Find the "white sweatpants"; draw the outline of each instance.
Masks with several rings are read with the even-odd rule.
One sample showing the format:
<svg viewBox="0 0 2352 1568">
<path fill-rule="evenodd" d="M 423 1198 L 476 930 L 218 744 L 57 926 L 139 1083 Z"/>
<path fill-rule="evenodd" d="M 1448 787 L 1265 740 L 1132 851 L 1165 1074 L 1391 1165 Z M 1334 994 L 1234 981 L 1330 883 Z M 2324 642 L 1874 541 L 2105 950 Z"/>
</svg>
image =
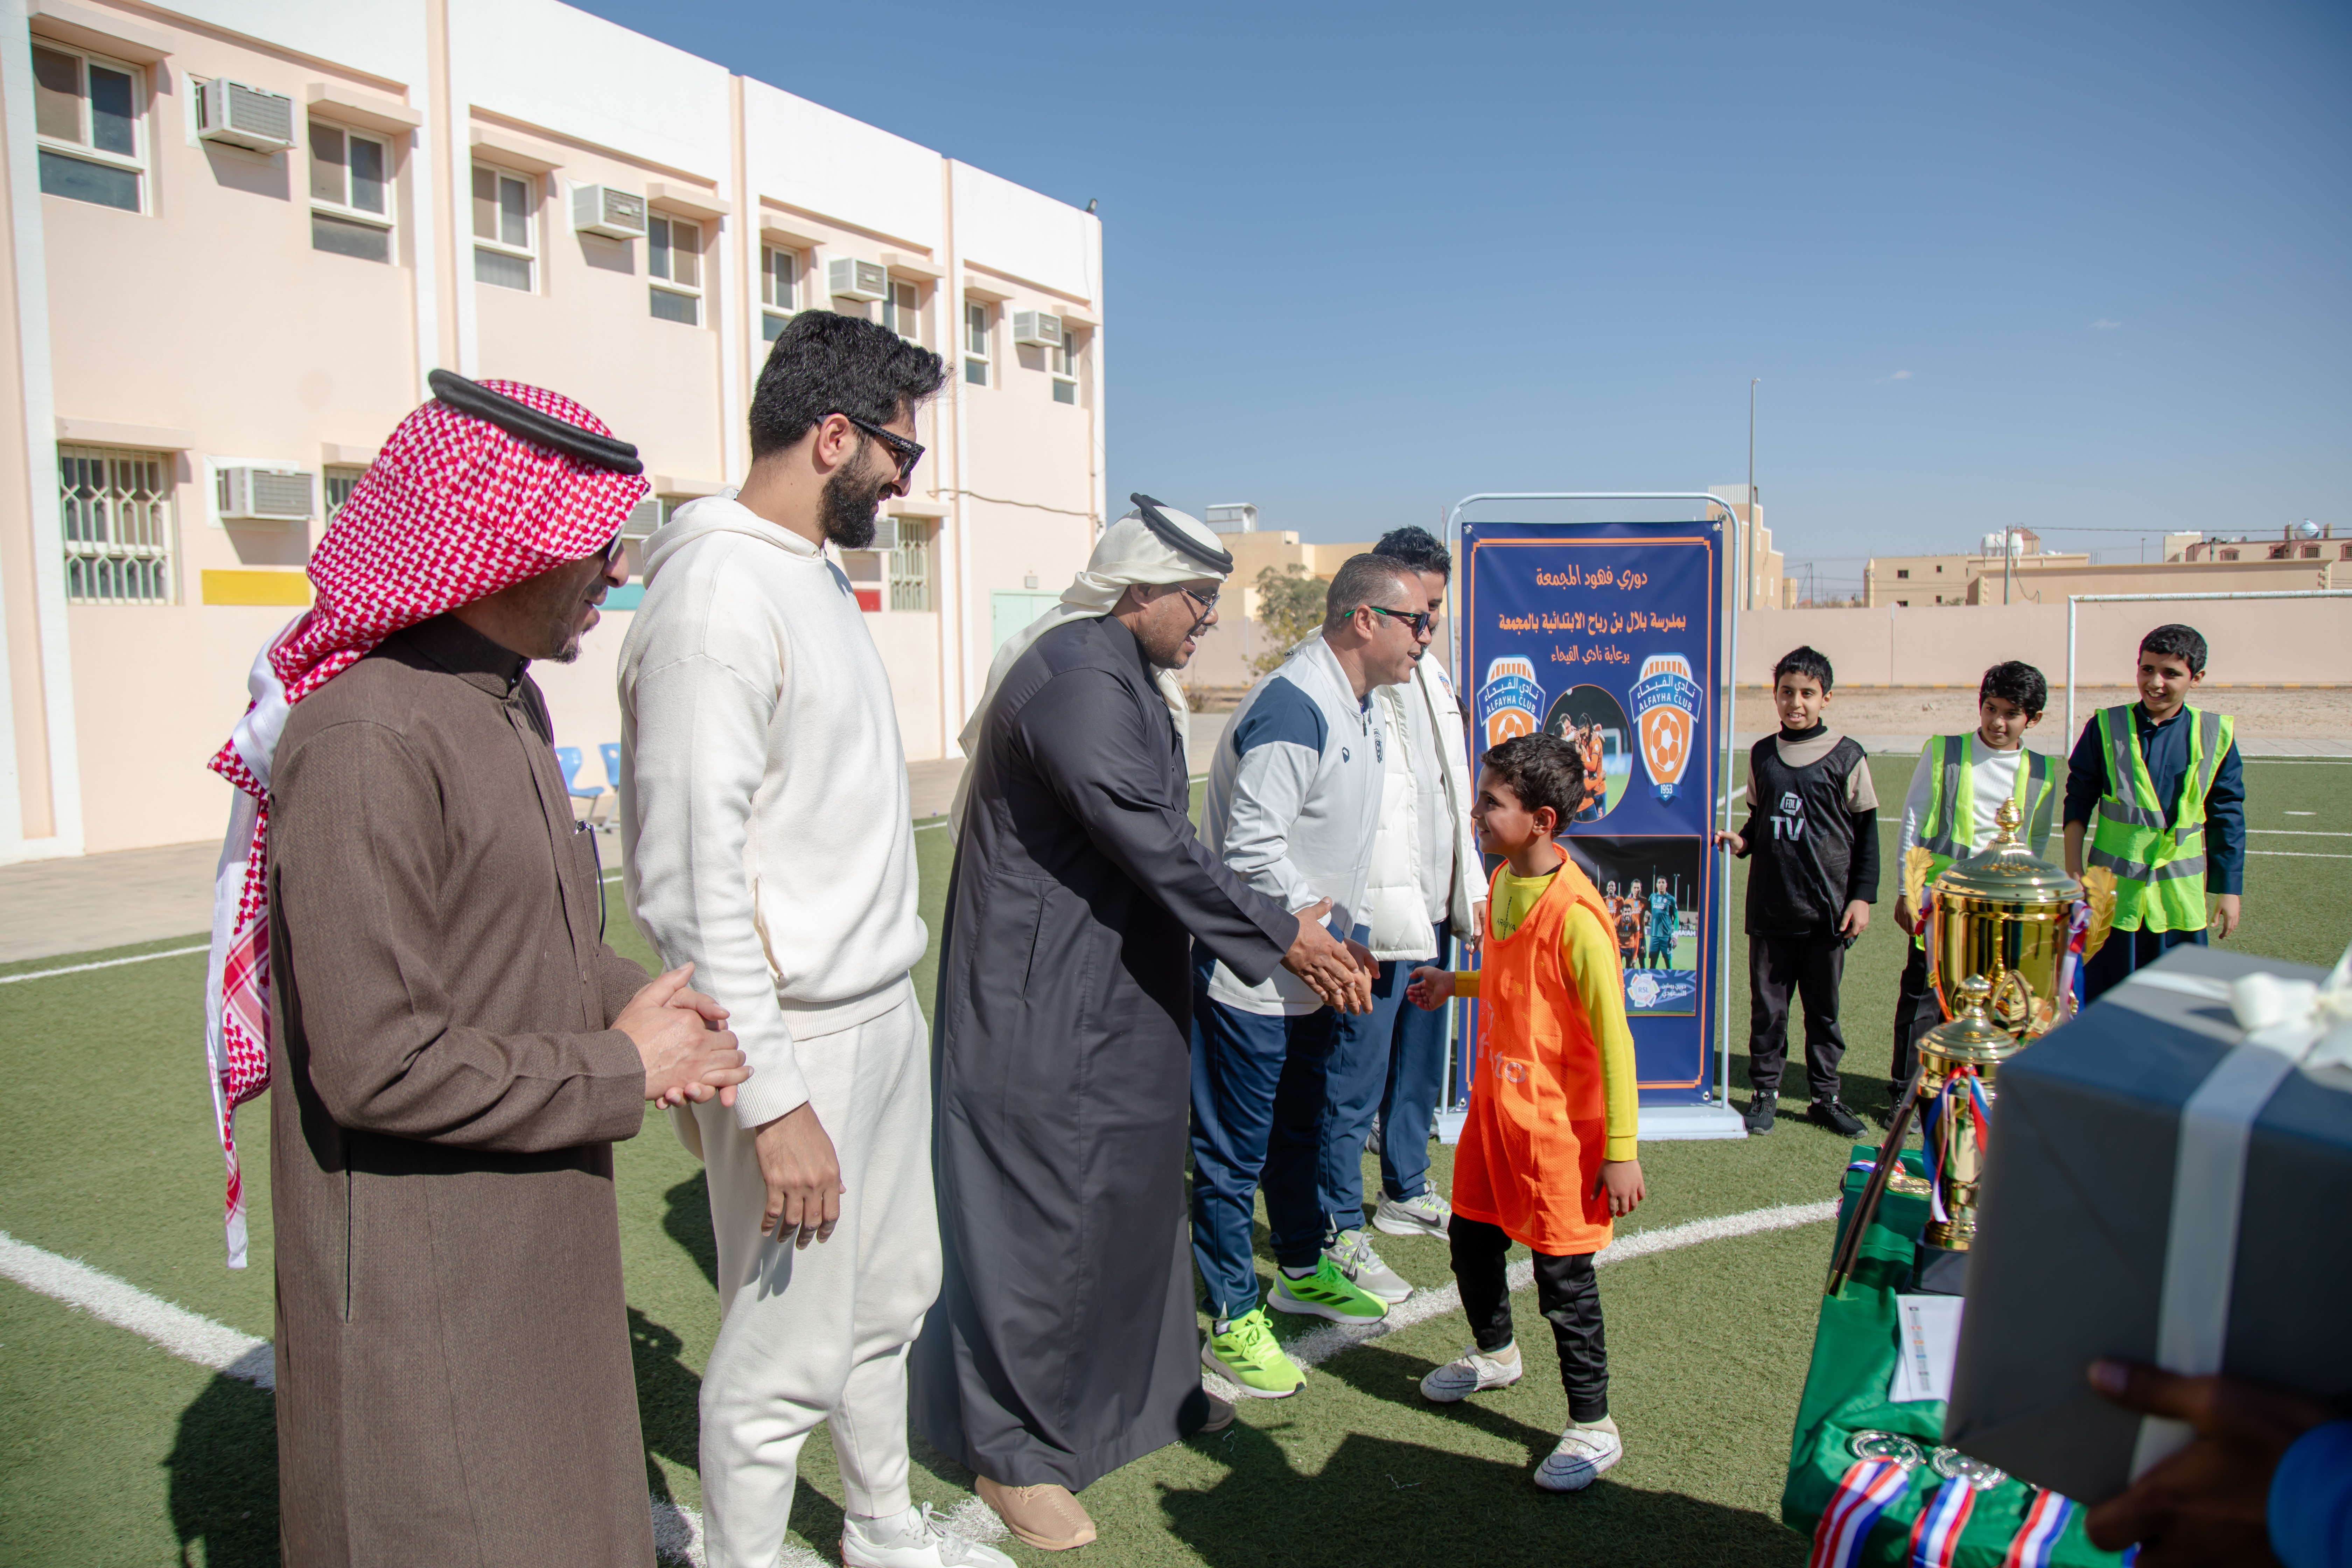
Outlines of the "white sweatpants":
<svg viewBox="0 0 2352 1568">
<path fill-rule="evenodd" d="M 816 1113 L 836 1150 L 845 1187 L 839 1222 L 831 1238 L 799 1251 L 759 1234 L 766 1195 L 752 1138 L 716 1100 L 694 1108 L 705 1158 L 717 1248 L 722 1324 L 700 1386 L 700 1467 L 709 1568 L 772 1568 L 788 1529 L 801 1447 L 818 1421 L 830 1422 L 849 1514 L 894 1514 L 909 1507 L 907 1353 L 940 1285 L 941 1265 L 930 1162 L 930 1094 L 927 1031 L 909 983 L 900 1005 L 857 1026 L 794 1042 Z"/>
</svg>

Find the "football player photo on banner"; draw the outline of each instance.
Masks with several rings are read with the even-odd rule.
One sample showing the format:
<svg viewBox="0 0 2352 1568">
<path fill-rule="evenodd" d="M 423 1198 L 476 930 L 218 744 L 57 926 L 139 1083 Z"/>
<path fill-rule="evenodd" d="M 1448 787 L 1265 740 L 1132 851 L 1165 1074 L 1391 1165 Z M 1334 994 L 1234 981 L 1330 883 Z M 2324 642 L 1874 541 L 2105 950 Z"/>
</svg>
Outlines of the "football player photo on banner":
<svg viewBox="0 0 2352 1568">
<path fill-rule="evenodd" d="M 1643 1104 L 1698 1104 L 1711 1085 L 1720 924 L 1717 858 L 1708 852 L 1720 767 L 1721 531 L 1719 523 L 1609 523 L 1570 526 L 1480 522 L 1463 525 L 1462 683 L 1474 695 L 1474 737 L 1487 746 L 1536 731 L 1569 741 L 1585 763 L 1585 794 L 1561 831 L 1562 847 L 1601 890 L 1614 935 Z"/>
</svg>

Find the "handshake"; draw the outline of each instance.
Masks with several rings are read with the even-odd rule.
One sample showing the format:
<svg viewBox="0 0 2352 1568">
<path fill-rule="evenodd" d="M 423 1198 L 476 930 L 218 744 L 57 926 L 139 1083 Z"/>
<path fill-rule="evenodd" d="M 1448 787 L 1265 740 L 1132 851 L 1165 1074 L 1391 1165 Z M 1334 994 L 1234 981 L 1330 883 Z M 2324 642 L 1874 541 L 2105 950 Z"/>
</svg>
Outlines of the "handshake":
<svg viewBox="0 0 2352 1568">
<path fill-rule="evenodd" d="M 723 1026 L 730 1012 L 710 997 L 686 988 L 694 966 L 690 963 L 658 976 L 633 996 L 612 1026 L 630 1037 L 645 1067 L 646 1100 L 663 1108 L 704 1101 L 716 1093 L 723 1105 L 733 1105 L 736 1087 L 748 1079 L 751 1071 L 733 1033 Z"/>
<path fill-rule="evenodd" d="M 1345 1014 L 1369 1014 L 1371 1009 L 1371 989 L 1377 967 L 1369 951 L 1358 942 L 1335 938 L 1322 923 L 1334 906 L 1328 898 L 1295 914 L 1299 927 L 1282 965 L 1306 983 L 1326 1004 Z"/>
</svg>

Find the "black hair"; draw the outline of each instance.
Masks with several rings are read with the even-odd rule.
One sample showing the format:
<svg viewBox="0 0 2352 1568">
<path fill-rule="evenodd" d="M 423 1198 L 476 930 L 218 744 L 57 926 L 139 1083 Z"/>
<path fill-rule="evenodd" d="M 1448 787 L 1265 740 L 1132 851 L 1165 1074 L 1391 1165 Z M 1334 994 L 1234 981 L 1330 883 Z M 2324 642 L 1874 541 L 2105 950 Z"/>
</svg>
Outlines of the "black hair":
<svg viewBox="0 0 2352 1568">
<path fill-rule="evenodd" d="M 2016 706 L 2030 718 L 2038 717 L 2045 710 L 2048 689 L 2047 679 L 2036 667 L 2021 661 L 2011 660 L 1993 666 L 1985 672 L 1979 686 L 1979 702 L 1990 697 L 1998 697 Z"/>
<path fill-rule="evenodd" d="M 1331 631 L 1346 622 L 1359 607 L 1396 591 L 1405 591 L 1418 611 L 1421 607 L 1421 594 L 1412 576 L 1414 569 L 1402 561 L 1376 553 L 1366 553 L 1349 557 L 1335 574 L 1326 596 L 1325 629 Z"/>
<path fill-rule="evenodd" d="M 2139 652 L 2173 656 L 2184 660 L 2192 676 L 2201 675 L 2205 669 L 2208 655 L 2208 646 L 2204 638 L 2193 627 L 2180 624 L 2168 624 L 2155 628 L 2143 638 L 2139 646 Z"/>
<path fill-rule="evenodd" d="M 1373 548 L 1375 553 L 1402 562 L 1417 572 L 1433 572 L 1450 577 L 1453 557 L 1437 538 L 1418 526 L 1409 526 L 1391 531 L 1382 535 Z"/>
<path fill-rule="evenodd" d="M 1801 646 L 1782 657 L 1773 668 L 1773 683 L 1775 688 L 1783 677 L 1793 674 L 1812 677 L 1825 694 L 1833 689 L 1833 672 L 1830 662 L 1824 655 L 1809 646 Z"/>
<path fill-rule="evenodd" d="M 873 321 L 824 310 L 805 310 L 793 317 L 775 342 L 760 374 L 748 420 L 754 459 L 793 446 L 829 414 L 836 412 L 879 426 L 892 422 L 936 395 L 947 379 L 942 357 Z"/>
<path fill-rule="evenodd" d="M 1585 770 L 1580 749 L 1555 735 L 1533 733 L 1514 737 L 1487 751 L 1481 759 L 1482 764 L 1494 774 L 1496 782 L 1509 788 L 1527 810 L 1552 808 L 1559 825 L 1564 828 L 1586 796 Z"/>
</svg>

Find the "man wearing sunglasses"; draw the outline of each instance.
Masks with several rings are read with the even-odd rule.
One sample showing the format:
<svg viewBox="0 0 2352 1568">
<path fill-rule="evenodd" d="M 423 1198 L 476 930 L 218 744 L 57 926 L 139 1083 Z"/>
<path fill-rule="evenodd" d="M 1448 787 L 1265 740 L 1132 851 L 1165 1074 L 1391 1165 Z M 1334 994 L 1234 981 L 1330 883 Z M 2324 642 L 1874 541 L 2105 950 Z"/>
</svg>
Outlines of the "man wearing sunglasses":
<svg viewBox="0 0 2352 1568">
<path fill-rule="evenodd" d="M 1346 1278 L 1324 1252 L 1328 1219 L 1318 1194 L 1318 1155 L 1329 1110 L 1327 1072 L 1350 1015 L 1369 1012 L 1373 969 L 1365 902 L 1380 813 L 1389 732 L 1372 691 L 1407 679 L 1425 641 L 1428 621 L 1417 573 L 1401 561 L 1367 553 L 1344 562 L 1327 593 L 1326 626 L 1252 690 L 1219 742 L 1202 815 L 1202 838 L 1255 888 L 1296 910 L 1330 899 L 1335 933 L 1346 935 L 1364 983 L 1343 1011 L 1285 974 L 1256 982 L 1202 952 L 1197 953 L 1193 1079 L 1193 1249 L 1214 1322 L 1204 1361 L 1247 1395 L 1272 1398 L 1296 1394 L 1304 1381 L 1272 1334 L 1266 1308 L 1350 1324 L 1380 1321 L 1387 1305 Z M 1262 1184 L 1278 1274 L 1271 1297 L 1260 1306 L 1253 1245 L 1253 1202 Z"/>
<path fill-rule="evenodd" d="M 753 463 L 739 493 L 690 502 L 646 542 L 647 591 L 621 657 L 625 890 L 636 922 L 658 952 L 692 957 L 700 982 L 730 1008 L 759 1091 L 676 1119 L 681 1139 L 706 1160 L 721 1321 L 701 1385 L 700 1458 L 708 1562 L 715 1568 L 773 1568 L 791 1514 L 799 1450 L 816 1424 L 830 1423 L 844 1489 L 843 1562 L 854 1568 L 1011 1564 L 1002 1554 L 946 1533 L 909 1500 L 906 1353 L 940 1285 L 940 1255 L 931 1183 L 929 1047 L 908 972 L 924 952 L 906 769 L 890 684 L 849 584 L 824 549 L 870 546 L 880 501 L 906 492 L 923 449 L 912 439 L 916 412 L 944 383 L 940 358 L 861 318 L 809 310 L 788 324 L 761 371 L 750 416 Z"/>
</svg>

